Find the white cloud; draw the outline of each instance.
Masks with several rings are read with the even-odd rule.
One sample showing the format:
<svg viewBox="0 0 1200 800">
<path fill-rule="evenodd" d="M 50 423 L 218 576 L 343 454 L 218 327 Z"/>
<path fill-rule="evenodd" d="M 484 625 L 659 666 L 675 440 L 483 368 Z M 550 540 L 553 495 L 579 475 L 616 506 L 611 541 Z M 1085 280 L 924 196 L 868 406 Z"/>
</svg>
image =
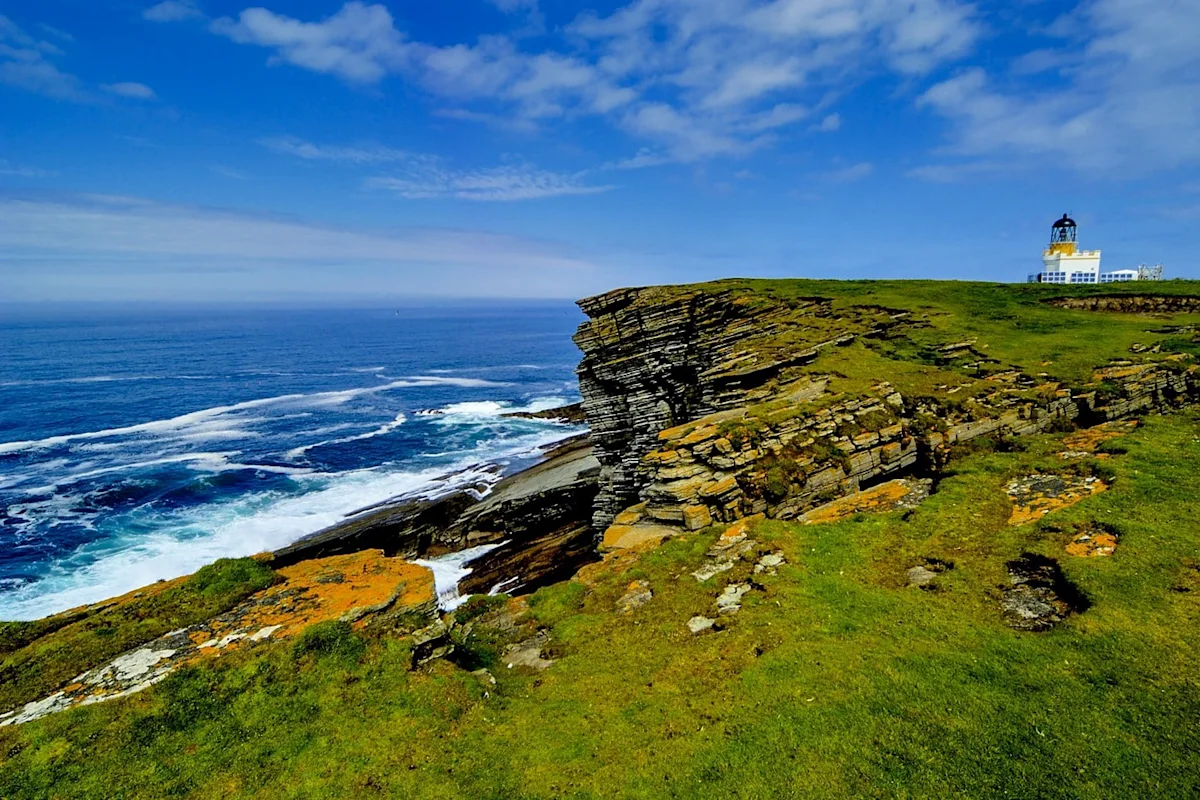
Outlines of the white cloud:
<svg viewBox="0 0 1200 800">
<path fill-rule="evenodd" d="M 870 176 L 874 171 L 874 165 L 868 162 L 861 162 L 826 173 L 824 177 L 828 181 L 836 183 L 847 183 L 860 181 Z"/>
<path fill-rule="evenodd" d="M 250 8 L 242 11 L 237 20 L 222 17 L 213 22 L 212 30 L 241 44 L 252 44 L 275 49 L 274 62 L 284 62 L 315 71 L 329 73 L 354 83 L 376 83 L 390 71 L 399 67 L 405 58 L 406 46 L 402 36 L 396 31 L 390 12 L 382 5 L 369 5 L 359 2 L 348 2 L 335 14 L 320 22 L 309 23 L 276 14 L 263 8 Z"/>
<path fill-rule="evenodd" d="M 105 92 L 122 97 L 134 99 L 149 100 L 156 99 L 156 94 L 152 89 L 144 84 L 133 82 L 121 82 L 112 84 L 103 84 L 99 87 Z"/>
<path fill-rule="evenodd" d="M 387 190 L 407 199 L 451 198 L 478 201 L 514 201 L 573 195 L 595 194 L 611 190 L 611 186 L 586 184 L 584 173 L 565 174 L 542 170 L 522 162 L 471 170 L 456 169 L 437 156 L 408 152 L 374 144 L 356 146 L 322 145 L 289 136 L 261 140 L 261 144 L 278 152 L 307 160 L 339 162 L 361 166 L 389 165 L 390 174 L 373 177 L 366 181 L 367 187 Z"/>
<path fill-rule="evenodd" d="M 831 113 L 824 117 L 818 125 L 814 126 L 814 130 L 821 132 L 834 132 L 840 130 L 842 123 L 842 119 L 839 113 Z"/>
<path fill-rule="evenodd" d="M 256 7 L 214 22 L 213 30 L 237 42 L 271 49 L 271 63 L 285 63 L 372 86 L 395 74 L 437 96 L 454 99 L 456 107 L 441 114 L 470 121 L 511 120 L 509 127 L 530 129 L 556 119 L 598 114 L 637 138 L 649 140 L 677 162 L 748 153 L 775 140 L 764 135 L 802 119 L 847 84 L 885 69 L 914 77 L 967 54 L 981 33 L 973 7 L 962 0 L 721 0 L 635 0 L 604 18 L 585 11 L 554 40 L 538 37 L 542 49 L 526 52 L 517 38 L 489 35 L 475 41 L 435 45 L 413 40 L 400 30 L 387 7 L 354 1 L 322 21 L 306 22 Z M 504 11 L 537 10 L 533 0 L 493 0 Z M 820 130 L 835 131 L 834 114 Z"/>
<path fill-rule="evenodd" d="M 489 168 L 462 171 L 446 168 L 438 161 L 416 162 L 399 175 L 383 176 L 368 179 L 368 186 L 389 190 L 408 199 L 447 198 L 477 201 L 515 201 L 577 195 L 588 195 L 606 192 L 614 187 L 606 185 L 589 185 L 583 182 L 583 175 L 543 171 L 522 163 Z"/>
<path fill-rule="evenodd" d="M 277 152 L 309 160 L 345 162 L 357 164 L 375 164 L 410 160 L 417 156 L 406 152 L 377 145 L 345 146 L 317 145 L 294 136 L 263 138 L 259 143 Z"/>
<path fill-rule="evenodd" d="M 1014 64 L 1017 77 L 1039 68 L 1057 68 L 1063 79 L 1050 90 L 972 68 L 931 88 L 920 97 L 920 105 L 948 118 L 954 124 L 954 140 L 948 151 L 956 155 L 987 158 L 1018 157 L 1028 166 L 1052 164 L 1100 174 L 1134 173 L 1200 163 L 1200 47 L 1196 47 L 1196 32 L 1200 30 L 1200 4 L 1163 0 L 1092 0 L 1075 15 L 1077 49 L 1062 51 L 1056 59 L 1032 55 Z"/>
<path fill-rule="evenodd" d="M 88 95 L 76 77 L 59 69 L 48 57 L 62 55 L 62 50 L 52 43 L 34 38 L 8 18 L 0 14 L 0 83 L 57 99 L 81 102 L 88 100 Z"/>
<path fill-rule="evenodd" d="M 175 22 L 202 17 L 203 13 L 199 8 L 196 3 L 191 0 L 165 0 L 144 10 L 142 15 L 144 19 L 154 22 Z"/>
</svg>

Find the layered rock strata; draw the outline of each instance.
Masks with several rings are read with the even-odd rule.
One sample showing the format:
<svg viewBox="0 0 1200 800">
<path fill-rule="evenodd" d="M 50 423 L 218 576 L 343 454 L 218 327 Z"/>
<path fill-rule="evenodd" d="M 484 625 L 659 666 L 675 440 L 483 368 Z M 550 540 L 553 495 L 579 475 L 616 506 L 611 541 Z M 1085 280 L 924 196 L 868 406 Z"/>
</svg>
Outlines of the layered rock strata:
<svg viewBox="0 0 1200 800">
<path fill-rule="evenodd" d="M 585 354 L 578 375 L 601 473 L 593 520 L 604 546 L 618 547 L 761 513 L 777 519 L 794 519 L 816 506 L 898 477 L 938 471 L 956 446 L 984 436 L 996 439 L 1040 433 L 1067 423 L 1088 426 L 1189 405 L 1200 400 L 1200 370 L 1184 355 L 1138 363 L 1121 361 L 1096 371 L 1088 385 L 1071 387 L 1000 366 L 967 341 L 933 348 L 925 357 L 962 377 L 972 388 L 966 401 L 951 397 L 958 389 L 945 386 L 939 396 L 907 396 L 885 381 L 859 392 L 838 392 L 817 372 L 822 349 L 885 334 L 905 316 L 876 306 L 838 308 L 816 298 L 796 301 L 685 289 L 620 290 L 579 302 L 589 317 L 574 338 Z"/>
<path fill-rule="evenodd" d="M 618 290 L 578 302 L 588 319 L 573 337 L 584 355 L 577 372 L 591 436 L 601 468 L 593 525 L 602 531 L 622 509 L 636 502 L 644 481 L 638 475 L 641 459 L 657 445 L 659 432 L 721 410 L 735 408 L 773 395 L 777 386 L 796 377 L 798 368 L 813 362 L 823 349 L 884 331 L 907 314 L 870 305 L 836 309 L 832 301 L 819 298 L 781 300 L 762 295 L 655 287 Z"/>
</svg>

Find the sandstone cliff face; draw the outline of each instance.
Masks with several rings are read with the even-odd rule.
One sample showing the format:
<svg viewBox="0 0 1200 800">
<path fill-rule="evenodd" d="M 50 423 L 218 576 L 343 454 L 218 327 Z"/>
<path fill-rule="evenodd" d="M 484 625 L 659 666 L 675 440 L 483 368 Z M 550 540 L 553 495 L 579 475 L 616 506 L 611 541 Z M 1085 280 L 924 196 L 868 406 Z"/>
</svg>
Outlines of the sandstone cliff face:
<svg viewBox="0 0 1200 800">
<path fill-rule="evenodd" d="M 1069 421 L 1084 426 L 1200 402 L 1200 370 L 1186 357 L 1141 363 L 1126 361 L 1097 370 L 1088 385 L 1068 386 L 997 365 L 967 341 L 934 347 L 925 357 L 973 383 L 972 396 L 962 403 L 948 386 L 942 394 L 906 394 L 884 381 L 856 393 L 835 391 L 819 371 L 827 348 L 878 338 L 906 320 L 906 314 L 873 306 L 834 305 L 818 298 L 793 301 L 686 287 L 620 290 L 579 302 L 588 318 L 574 338 L 585 355 L 577 373 L 601 474 L 592 523 L 608 542 L 620 540 L 639 524 L 655 530 L 691 530 L 760 513 L 783 519 L 795 518 L 819 504 L 898 476 L 934 472 L 944 466 L 954 445 L 981 437 L 1011 437 L 1042 432 Z"/>
<path fill-rule="evenodd" d="M 792 369 L 812 362 L 821 350 L 884 329 L 905 315 L 868 305 L 836 313 L 830 301 L 817 298 L 784 302 L 764 296 L 748 296 L 730 292 L 690 291 L 673 288 L 621 289 L 578 302 L 590 319 L 581 326 L 574 339 L 585 355 L 577 371 L 593 445 L 601 465 L 600 488 L 592 524 L 599 529 L 606 527 L 620 510 L 636 502 L 644 481 L 637 474 L 642 457 L 655 448 L 659 432 L 705 415 L 773 396 L 776 386 L 793 378 Z"/>
</svg>

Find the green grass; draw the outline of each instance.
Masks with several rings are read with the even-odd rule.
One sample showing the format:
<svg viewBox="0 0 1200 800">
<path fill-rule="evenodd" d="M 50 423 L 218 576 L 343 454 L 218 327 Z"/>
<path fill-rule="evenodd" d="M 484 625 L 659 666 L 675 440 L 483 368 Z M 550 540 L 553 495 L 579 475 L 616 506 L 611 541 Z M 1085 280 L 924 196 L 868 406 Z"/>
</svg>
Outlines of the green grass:
<svg viewBox="0 0 1200 800">
<path fill-rule="evenodd" d="M 926 502 L 912 513 L 860 517 L 832 525 L 763 524 L 754 536 L 785 553 L 789 563 L 746 597 L 743 610 L 721 632 L 692 637 L 683 623 L 710 608 L 730 572 L 701 586 L 691 576 L 717 532 L 679 537 L 590 588 L 572 581 L 545 588 L 531 598 L 529 615 L 553 631 L 557 663 L 544 673 L 525 674 L 493 659 L 503 642 L 497 633 L 489 641 L 497 684 L 444 661 L 413 673 L 405 640 L 363 638 L 340 629 L 307 635 L 320 647 L 278 643 L 229 655 L 178 674 L 141 695 L 0 730 L 0 797 L 241 797 L 700 798 L 848 797 L 1174 798 L 1195 796 L 1200 782 L 1200 677 L 1200 437 L 1200 414 L 1156 418 L 1109 449 L 1118 454 L 1102 466 L 1113 488 L 1036 524 L 1013 529 L 1003 486 L 1015 476 L 1065 467 L 1058 436 L 1031 437 L 1018 452 L 965 454 Z M 1027 550 L 1053 556 L 1091 601 L 1091 608 L 1046 634 L 1018 633 L 1003 625 L 999 608 L 1005 561 Z M 1120 531 L 1120 546 L 1110 559 L 1073 559 L 1063 555 L 1065 525 L 1100 520 Z M 925 557 L 953 563 L 933 592 L 904 587 L 904 570 Z M 649 581 L 654 599 L 631 615 L 615 614 L 615 604 L 634 578 Z M 484 615 L 463 614 L 478 632 Z"/>
<path fill-rule="evenodd" d="M 1194 343 L 1170 350 L 1170 341 L 1178 335 L 1150 331 L 1163 326 L 1200 324 L 1199 314 L 1159 315 L 1154 316 L 1060 309 L 1044 302 L 1057 297 L 1105 295 L 1177 295 L 1200 296 L 1200 281 L 1172 281 L 1084 287 L 939 281 L 870 281 L 744 280 L 738 279 L 674 288 L 670 291 L 747 292 L 763 303 L 768 298 L 786 301 L 820 298 L 832 300 L 836 311 L 847 314 L 857 307 L 876 306 L 910 312 L 911 318 L 897 339 L 871 343 L 891 364 L 886 372 L 854 367 L 858 360 L 851 360 L 848 376 L 866 381 L 894 380 L 891 369 L 898 362 L 922 363 L 930 348 L 973 339 L 977 350 L 1005 366 L 1019 367 L 1031 374 L 1044 373 L 1067 384 L 1078 385 L 1089 381 L 1094 367 L 1113 359 L 1129 357 L 1131 345 L 1168 342 L 1165 352 L 1196 350 Z M 819 320 L 800 320 L 816 341 L 839 329 L 836 316 L 822 329 Z M 823 352 L 816 364 L 816 372 L 831 357 L 836 359 L 836 350 Z"/>
<path fill-rule="evenodd" d="M 254 592 L 271 585 L 275 575 L 270 568 L 251 559 L 223 559 L 205 567 L 178 585 L 157 592 L 152 586 L 143 595 L 114 606 L 91 610 L 83 609 L 32 622 L 0 623 L 0 709 L 8 710 L 50 694 L 81 673 L 129 650 L 171 631 L 206 620 L 228 610 Z"/>
</svg>

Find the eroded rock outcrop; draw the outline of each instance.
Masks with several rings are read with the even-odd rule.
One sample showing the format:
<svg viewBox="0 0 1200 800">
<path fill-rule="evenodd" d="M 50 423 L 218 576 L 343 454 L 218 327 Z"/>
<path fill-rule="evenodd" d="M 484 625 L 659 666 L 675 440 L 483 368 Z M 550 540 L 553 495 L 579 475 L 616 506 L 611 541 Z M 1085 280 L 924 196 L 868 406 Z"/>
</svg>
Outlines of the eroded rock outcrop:
<svg viewBox="0 0 1200 800">
<path fill-rule="evenodd" d="M 799 377 L 796 369 L 813 361 L 823 349 L 883 330 L 905 317 L 905 313 L 868 305 L 836 309 L 832 301 L 820 298 L 782 300 L 767 295 L 667 287 L 616 290 L 578 303 L 589 318 L 574 337 L 584 354 L 578 373 L 583 403 L 601 471 L 593 524 L 602 531 L 622 509 L 635 503 L 645 480 L 637 475 L 642 458 L 656 447 L 659 432 L 725 409 L 735 408 L 773 396 L 778 386 Z"/>
<path fill-rule="evenodd" d="M 793 519 L 820 505 L 894 479 L 937 473 L 960 445 L 984 437 L 1000 440 L 1075 426 L 1091 426 L 1190 405 L 1200 400 L 1200 370 L 1189 356 L 1152 354 L 1099 367 L 1086 384 L 1071 386 L 1000 363 L 976 339 L 921 346 L 915 358 L 945 382 L 930 389 L 918 380 L 898 387 L 884 379 L 868 387 L 857 386 L 832 370 L 822 373 L 823 354 L 853 343 L 860 353 L 878 359 L 888 352 L 871 344 L 919 328 L 924 321 L 900 311 L 813 298 L 782 299 L 766 293 L 737 292 L 712 286 L 620 290 L 579 302 L 588 318 L 574 338 L 585 354 L 578 373 L 600 473 L 593 520 L 605 548 L 618 548 L 760 513 L 779 519 Z M 1200 299 L 1171 297 L 1145 300 L 1145 310 L 1189 311 Z"/>
</svg>

